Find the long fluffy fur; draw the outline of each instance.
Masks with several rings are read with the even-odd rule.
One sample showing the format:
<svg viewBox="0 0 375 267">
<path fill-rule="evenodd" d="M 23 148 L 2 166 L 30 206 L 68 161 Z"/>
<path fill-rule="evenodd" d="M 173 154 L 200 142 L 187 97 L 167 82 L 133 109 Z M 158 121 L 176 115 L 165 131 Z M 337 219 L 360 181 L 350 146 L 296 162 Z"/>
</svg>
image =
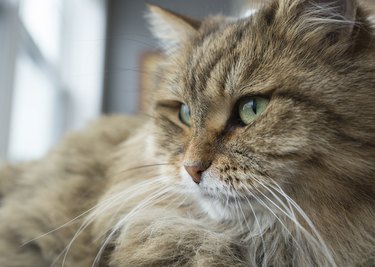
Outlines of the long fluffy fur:
<svg viewBox="0 0 375 267">
<path fill-rule="evenodd" d="M 375 52 L 373 27 L 360 7 L 341 14 L 329 1 L 287 0 L 274 0 L 249 17 L 235 20 L 218 16 L 208 18 L 201 23 L 158 8 L 151 20 L 168 24 L 178 19 L 178 30 L 167 36 L 165 41 L 183 36 L 183 40 L 173 40 L 160 71 L 152 119 L 116 117 L 103 118 L 82 132 L 70 135 L 43 159 L 22 165 L 1 167 L 0 172 L 0 266 L 127 266 L 131 267 L 168 266 L 375 266 L 374 185 L 375 162 L 374 117 Z M 226 124 L 233 108 L 232 99 L 237 95 L 272 95 L 272 103 L 266 114 L 247 131 L 242 128 L 231 131 L 228 138 L 217 134 Z M 208 159 L 215 158 L 216 175 L 207 175 L 198 187 L 181 170 L 184 160 Z M 194 124 L 190 129 L 178 122 L 178 101 L 190 104 Z M 217 198 L 208 200 L 201 195 L 205 185 Z M 163 39 L 163 31 L 156 36 Z"/>
</svg>

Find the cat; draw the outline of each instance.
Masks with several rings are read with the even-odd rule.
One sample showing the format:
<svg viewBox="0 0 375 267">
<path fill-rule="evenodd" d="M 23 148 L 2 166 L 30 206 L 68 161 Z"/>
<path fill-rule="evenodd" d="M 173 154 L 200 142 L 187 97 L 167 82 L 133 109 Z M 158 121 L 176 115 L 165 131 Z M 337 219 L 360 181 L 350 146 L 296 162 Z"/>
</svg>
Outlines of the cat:
<svg viewBox="0 0 375 267">
<path fill-rule="evenodd" d="M 151 5 L 148 17 L 152 31 L 164 48 L 164 58 L 155 77 L 155 92 L 152 103 L 152 114 L 144 117 L 111 116 L 102 118 L 81 132 L 71 134 L 41 160 L 25 164 L 4 166 L 0 170 L 0 266 L 132 266 L 375 266 L 375 55 L 374 28 L 365 9 L 354 0 L 272 0 L 249 17 L 235 18 L 212 16 L 200 21 Z"/>
</svg>

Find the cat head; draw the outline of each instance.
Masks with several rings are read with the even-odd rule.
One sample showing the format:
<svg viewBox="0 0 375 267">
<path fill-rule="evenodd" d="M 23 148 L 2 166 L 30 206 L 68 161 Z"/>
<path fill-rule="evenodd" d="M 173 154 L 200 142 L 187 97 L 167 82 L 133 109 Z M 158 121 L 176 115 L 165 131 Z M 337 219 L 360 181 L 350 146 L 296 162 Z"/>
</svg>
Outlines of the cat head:
<svg viewBox="0 0 375 267">
<path fill-rule="evenodd" d="M 249 17 L 237 19 L 220 16 L 213 16 L 201 21 L 188 18 L 155 6 L 150 6 L 149 20 L 154 34 L 161 42 L 165 50 L 165 59 L 161 66 L 159 82 L 154 101 L 154 136 L 157 160 L 169 162 L 162 170 L 171 179 L 171 183 L 181 184 L 191 194 L 215 217 L 233 217 L 231 212 L 242 203 L 245 208 L 251 202 L 256 209 L 262 210 L 268 199 L 286 198 L 285 194 L 307 209 L 325 206 L 336 207 L 355 204 L 357 198 L 374 199 L 374 182 L 375 110 L 374 99 L 375 65 L 373 31 L 365 13 L 353 0 L 274 0 Z"/>
</svg>

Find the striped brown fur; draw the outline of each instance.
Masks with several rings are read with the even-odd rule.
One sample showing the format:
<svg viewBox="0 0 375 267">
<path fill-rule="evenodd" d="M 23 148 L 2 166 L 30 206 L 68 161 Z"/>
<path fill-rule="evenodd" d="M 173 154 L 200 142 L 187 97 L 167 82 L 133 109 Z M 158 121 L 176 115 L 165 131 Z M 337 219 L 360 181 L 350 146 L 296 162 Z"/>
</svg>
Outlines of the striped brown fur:
<svg viewBox="0 0 375 267">
<path fill-rule="evenodd" d="M 151 118 L 104 118 L 83 132 L 69 136 L 42 160 L 24 165 L 3 167 L 0 171 L 0 236 L 0 266 L 90 266 L 94 263 L 100 266 L 323 266 L 375 266 L 375 55 L 374 26 L 367 11 L 354 0 L 271 0 L 250 17 L 238 18 L 212 16 L 200 22 L 151 5 L 149 19 L 154 34 L 164 47 L 165 56 L 159 70 Z M 238 110 L 241 99 L 253 96 L 269 98 L 270 102 L 264 112 L 247 126 L 239 121 Z M 205 166 L 199 185 L 195 184 L 184 169 L 183 166 Z M 191 112 L 190 127 L 181 122 L 178 114 L 182 104 L 188 105 Z"/>
</svg>

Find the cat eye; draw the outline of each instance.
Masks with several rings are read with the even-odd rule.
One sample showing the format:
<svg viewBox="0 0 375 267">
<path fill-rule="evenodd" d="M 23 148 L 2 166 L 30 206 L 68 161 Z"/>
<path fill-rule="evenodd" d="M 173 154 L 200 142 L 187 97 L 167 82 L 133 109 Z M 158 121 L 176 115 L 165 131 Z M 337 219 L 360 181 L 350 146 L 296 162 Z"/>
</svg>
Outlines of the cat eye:
<svg viewBox="0 0 375 267">
<path fill-rule="evenodd" d="M 244 124 L 247 125 L 251 123 L 253 121 L 263 112 L 264 112 L 267 107 L 269 103 L 269 99 L 260 97 L 249 97 L 245 98 L 239 102 L 239 109 L 238 111 L 239 117 Z"/>
<path fill-rule="evenodd" d="M 190 111 L 189 107 L 185 104 L 182 104 L 179 111 L 179 117 L 181 122 L 188 126 L 190 126 Z"/>
</svg>

